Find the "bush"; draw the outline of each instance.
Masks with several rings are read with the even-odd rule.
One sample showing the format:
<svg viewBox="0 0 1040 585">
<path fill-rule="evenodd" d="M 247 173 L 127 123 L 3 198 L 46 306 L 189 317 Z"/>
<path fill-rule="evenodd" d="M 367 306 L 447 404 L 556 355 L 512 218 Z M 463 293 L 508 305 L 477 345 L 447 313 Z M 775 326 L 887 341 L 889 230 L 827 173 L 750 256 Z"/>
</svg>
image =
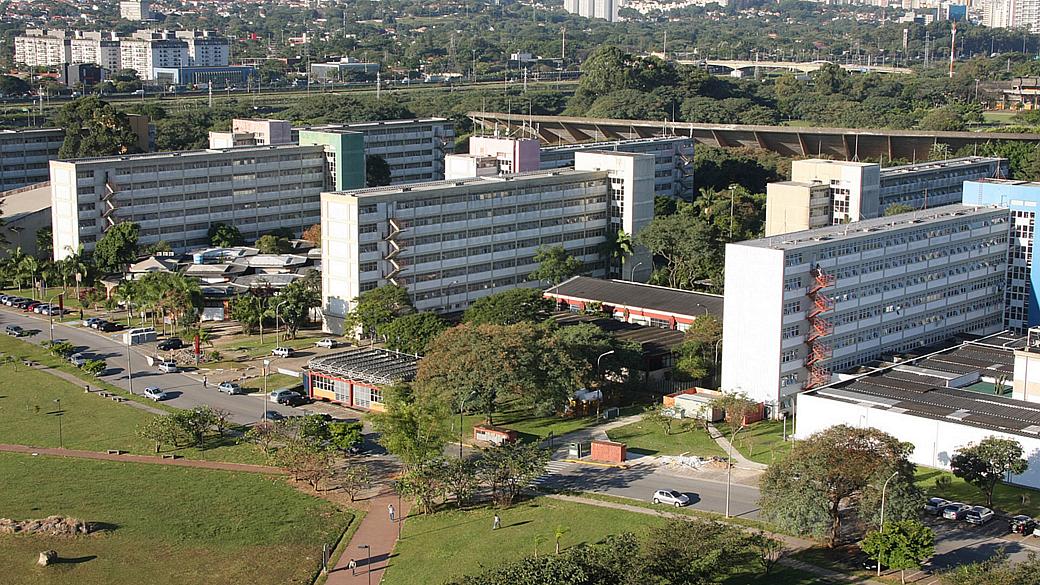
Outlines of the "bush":
<svg viewBox="0 0 1040 585">
<path fill-rule="evenodd" d="M 104 360 L 96 359 L 90 359 L 85 362 L 81 368 L 85 372 L 96 377 L 100 377 L 108 367 Z"/>
</svg>

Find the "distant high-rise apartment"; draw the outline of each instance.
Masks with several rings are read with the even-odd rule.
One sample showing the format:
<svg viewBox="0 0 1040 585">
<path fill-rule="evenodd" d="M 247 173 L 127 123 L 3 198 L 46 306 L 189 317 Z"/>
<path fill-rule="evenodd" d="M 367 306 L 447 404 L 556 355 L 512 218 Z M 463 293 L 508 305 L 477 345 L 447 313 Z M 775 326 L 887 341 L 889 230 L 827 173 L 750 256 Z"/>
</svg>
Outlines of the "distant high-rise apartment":
<svg viewBox="0 0 1040 585">
<path fill-rule="evenodd" d="M 616 22 L 618 19 L 618 0 L 564 0 L 564 8 L 567 12 L 589 18 L 595 18 L 604 19 L 610 22 Z"/>
<path fill-rule="evenodd" d="M 50 128 L 47 129 L 0 130 L 0 191 L 5 191 L 47 181 L 49 177 L 49 161 L 55 159 L 64 140 L 64 129 Z"/>
<path fill-rule="evenodd" d="M 125 20 L 136 21 L 149 20 L 153 19 L 150 0 L 120 0 L 119 4 L 120 10 L 120 17 Z"/>
<path fill-rule="evenodd" d="M 1040 32 L 1040 0 L 984 0 L 981 5 L 983 14 L 982 25 L 993 28 L 1023 28 L 1034 34 Z"/>
<path fill-rule="evenodd" d="M 69 35 L 65 30 L 27 29 L 24 35 L 16 36 L 14 40 L 14 62 L 31 67 L 42 67 L 59 65 L 69 62 L 70 56 L 70 40 Z"/>
</svg>

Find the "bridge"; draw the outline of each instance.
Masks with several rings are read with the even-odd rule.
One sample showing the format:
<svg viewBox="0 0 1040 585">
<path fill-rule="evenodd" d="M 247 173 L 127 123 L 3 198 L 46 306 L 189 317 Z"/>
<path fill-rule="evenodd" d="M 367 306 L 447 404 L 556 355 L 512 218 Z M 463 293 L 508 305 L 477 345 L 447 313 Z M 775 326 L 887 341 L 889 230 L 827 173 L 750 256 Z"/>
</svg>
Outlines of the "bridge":
<svg viewBox="0 0 1040 585">
<path fill-rule="evenodd" d="M 574 144 L 595 141 L 609 141 L 679 135 L 691 137 L 696 144 L 717 147 L 750 147 L 769 150 L 788 157 L 825 156 L 843 160 L 876 159 L 926 160 L 937 145 L 946 145 L 951 153 L 966 147 L 974 147 L 1000 141 L 1028 142 L 1035 145 L 1040 144 L 1040 134 L 964 132 L 944 132 L 913 130 L 814 128 L 787 126 L 705 124 L 699 123 L 550 116 L 531 116 L 520 114 L 469 112 L 468 116 L 479 131 L 511 136 L 536 138 L 546 145 Z"/>
<path fill-rule="evenodd" d="M 722 68 L 727 68 L 731 70 L 744 70 L 757 68 L 770 69 L 778 69 L 808 73 L 819 69 L 829 62 L 825 61 L 800 62 L 784 61 L 725 60 L 708 59 L 706 60 L 677 60 L 676 63 L 684 65 L 703 66 Z M 909 74 L 913 72 L 910 68 L 881 65 L 845 64 L 837 64 L 842 68 L 850 72 L 866 73 L 868 72 Z"/>
</svg>

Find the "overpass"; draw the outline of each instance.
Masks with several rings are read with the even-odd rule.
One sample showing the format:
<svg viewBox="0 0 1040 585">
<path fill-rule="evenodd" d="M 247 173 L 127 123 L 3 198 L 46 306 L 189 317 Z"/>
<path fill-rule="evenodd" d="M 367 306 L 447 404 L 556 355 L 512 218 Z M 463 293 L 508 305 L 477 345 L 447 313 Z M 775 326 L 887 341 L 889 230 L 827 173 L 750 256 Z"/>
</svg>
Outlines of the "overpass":
<svg viewBox="0 0 1040 585">
<path fill-rule="evenodd" d="M 699 123 L 550 116 L 531 116 L 516 114 L 469 112 L 468 116 L 480 130 L 504 135 L 536 138 L 546 145 L 560 145 L 606 140 L 610 141 L 675 135 L 690 136 L 696 144 L 717 147 L 753 147 L 772 151 L 784 156 L 797 157 L 825 156 L 843 160 L 880 159 L 927 160 L 935 145 L 946 145 L 952 153 L 964 148 L 1000 141 L 1025 142 L 1040 146 L 1040 134 L 963 132 L 944 132 L 913 130 L 814 128 L 784 126 L 705 124 Z"/>
<path fill-rule="evenodd" d="M 723 60 L 722 60 L 709 59 L 705 60 L 677 60 L 676 64 L 725 68 L 732 70 L 742 70 L 758 68 L 769 69 L 780 69 L 807 73 L 818 70 L 824 65 L 831 62 L 825 61 L 800 62 L 786 61 Z M 850 72 L 867 73 L 866 72 L 912 74 L 911 68 L 880 65 L 846 64 L 839 64 L 840 67 Z"/>
</svg>

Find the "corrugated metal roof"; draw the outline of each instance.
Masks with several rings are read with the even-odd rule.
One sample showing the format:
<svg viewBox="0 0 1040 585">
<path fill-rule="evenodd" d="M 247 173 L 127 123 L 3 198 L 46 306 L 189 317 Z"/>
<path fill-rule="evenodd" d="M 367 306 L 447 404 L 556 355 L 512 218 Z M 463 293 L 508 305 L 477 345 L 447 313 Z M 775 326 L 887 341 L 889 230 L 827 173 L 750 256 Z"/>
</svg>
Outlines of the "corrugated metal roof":
<svg viewBox="0 0 1040 585">
<path fill-rule="evenodd" d="M 721 319 L 723 315 L 723 296 L 618 280 L 607 280 L 581 276 L 577 276 L 546 290 L 546 294 L 563 296 L 615 306 L 625 306 L 686 316 L 693 318 L 704 313 L 705 309 L 711 314 Z"/>
</svg>

